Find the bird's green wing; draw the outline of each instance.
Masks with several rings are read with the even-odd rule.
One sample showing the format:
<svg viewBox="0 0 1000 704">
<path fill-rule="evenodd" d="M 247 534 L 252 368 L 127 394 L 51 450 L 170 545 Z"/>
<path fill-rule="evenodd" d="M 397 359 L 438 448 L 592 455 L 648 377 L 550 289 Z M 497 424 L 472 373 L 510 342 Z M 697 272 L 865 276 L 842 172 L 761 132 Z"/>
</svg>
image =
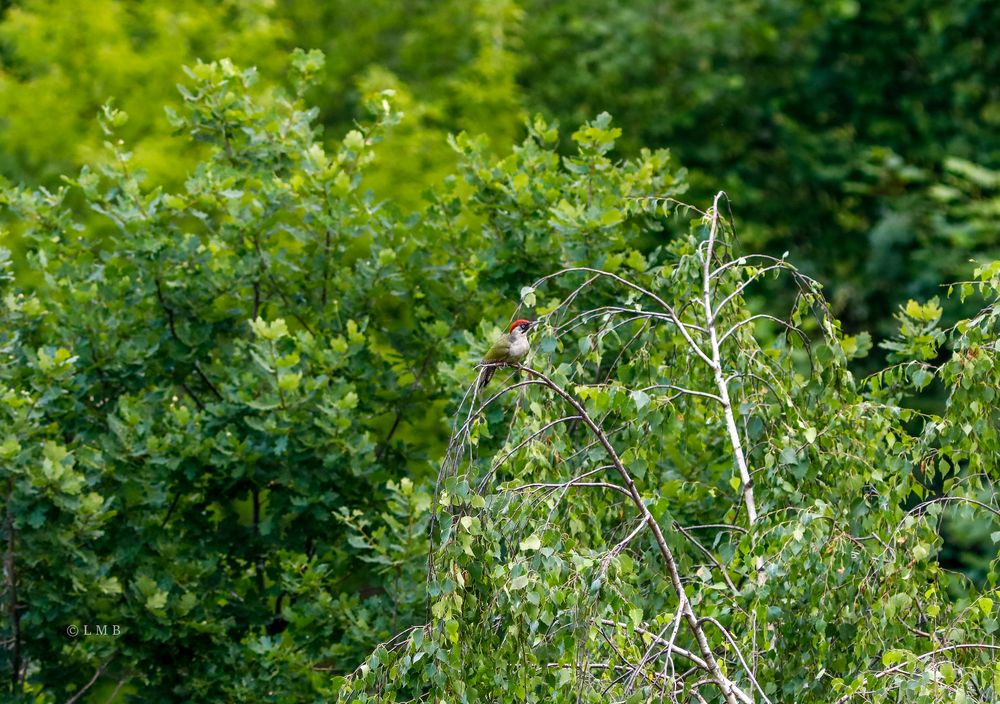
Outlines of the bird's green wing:
<svg viewBox="0 0 1000 704">
<path fill-rule="evenodd" d="M 510 340 L 505 336 L 497 340 L 486 354 L 483 361 L 489 363 L 505 361 L 509 354 Z"/>
</svg>

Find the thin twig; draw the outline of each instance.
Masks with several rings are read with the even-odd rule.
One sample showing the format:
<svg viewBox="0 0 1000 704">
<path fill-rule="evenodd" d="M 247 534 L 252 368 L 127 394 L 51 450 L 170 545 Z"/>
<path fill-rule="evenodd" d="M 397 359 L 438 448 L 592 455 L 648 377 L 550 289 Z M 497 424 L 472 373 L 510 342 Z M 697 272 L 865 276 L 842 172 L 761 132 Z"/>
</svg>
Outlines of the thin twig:
<svg viewBox="0 0 1000 704">
<path fill-rule="evenodd" d="M 66 701 L 66 704 L 75 704 L 95 683 L 97 681 L 108 665 L 114 659 L 115 655 L 112 655 L 99 666 L 89 682 L 85 685 L 75 694 L 71 698 Z"/>
<path fill-rule="evenodd" d="M 585 424 L 598 439 L 621 477 L 634 505 L 652 532 L 683 611 L 684 616 L 692 631 L 706 665 L 706 669 L 719 688 L 728 704 L 736 704 L 737 700 L 752 704 L 752 699 L 723 673 L 687 596 L 677 563 L 656 520 L 651 513 L 616 451 L 600 427 L 595 423 L 581 403 L 539 371 L 517 364 L 517 368 L 543 383 L 575 409 Z"/>
</svg>

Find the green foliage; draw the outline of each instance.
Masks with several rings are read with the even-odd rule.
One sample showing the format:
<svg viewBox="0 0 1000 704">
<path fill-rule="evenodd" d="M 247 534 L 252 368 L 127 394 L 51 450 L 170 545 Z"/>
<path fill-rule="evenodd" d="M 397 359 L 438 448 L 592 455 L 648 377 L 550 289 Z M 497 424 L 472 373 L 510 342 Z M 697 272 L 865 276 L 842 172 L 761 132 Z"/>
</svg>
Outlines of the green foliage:
<svg viewBox="0 0 1000 704">
<path fill-rule="evenodd" d="M 512 146 L 526 117 L 516 77 L 520 62 L 517 53 L 521 13 L 518 4 L 509 0 L 489 0 L 404 3 L 383 0 L 364 4 L 340 0 L 329 3 L 304 3 L 291 6 L 288 15 L 299 43 L 322 48 L 332 58 L 320 89 L 312 93 L 328 124 L 346 125 L 357 116 L 356 99 L 371 91 L 394 90 L 398 109 L 407 117 L 376 152 L 381 156 L 366 177 L 366 184 L 403 206 L 413 208 L 424 207 L 423 192 L 456 171 L 456 154 L 445 146 L 449 135 L 465 131 L 488 138 L 497 153 Z"/>
<path fill-rule="evenodd" d="M 996 3 L 688 2 L 246 2 L 0 1 L 0 174 L 0 206 L 0 299 L 0 474 L 4 551 L 3 683 L 11 700 L 230 701 L 380 700 L 641 701 L 692 697 L 696 680 L 706 701 L 722 701 L 720 681 L 759 701 L 992 701 L 997 699 L 997 318 L 998 56 Z M 529 362 L 550 381 L 506 391 L 506 384 L 541 380 L 527 371 L 500 370 L 488 396 L 466 395 L 482 352 L 511 314 L 541 320 Z M 694 203 L 725 187 L 740 224 L 677 203 L 691 181 Z M 120 624 L 121 637 L 70 638 L 68 625 Z M 673 559 L 699 626 L 685 619 L 664 547 Z M 639 491 L 639 505 L 610 484 L 624 481 L 614 455 Z M 763 697 L 738 658 L 751 663 Z"/>
<path fill-rule="evenodd" d="M 0 170 L 14 181 L 49 182 L 62 174 L 101 159 L 103 137 L 93 117 L 111 96 L 133 118 L 121 135 L 136 146 L 136 161 L 157 183 L 181 180 L 198 155 L 198 150 L 177 147 L 162 107 L 176 100 L 176 84 L 184 77 L 179 68 L 200 58 L 208 60 L 227 56 L 240 63 L 253 64 L 275 76 L 282 64 L 274 49 L 285 33 L 284 23 L 270 13 L 268 2 L 218 2 L 124 3 L 117 0 L 69 1 L 25 0 L 4 11 L 0 27 L 0 113 L 3 117 L 0 133 Z"/>
<path fill-rule="evenodd" d="M 707 199 L 720 185 L 741 205 L 741 242 L 753 251 L 796 251 L 801 268 L 831 284 L 831 304 L 849 327 L 891 334 L 894 307 L 908 299 L 934 296 L 938 286 L 961 275 L 968 256 L 997 257 L 989 211 L 969 212 L 995 199 L 995 181 L 985 192 L 954 184 L 974 172 L 989 174 L 997 169 L 1000 98 L 994 78 L 1000 57 L 987 29 L 998 24 L 995 3 L 973 0 L 947 4 L 918 0 L 872 6 L 846 0 L 712 3 L 690 2 L 671 7 L 652 0 L 625 3 L 512 1 L 232 2 L 170 4 L 113 0 L 67 6 L 46 0 L 21 0 L 6 11 L 0 24 L 0 171 L 17 181 L 52 183 L 54 176 L 100 158 L 100 139 L 91 117 L 112 94 L 132 117 L 124 135 L 153 183 L 177 183 L 200 155 L 173 142 L 159 106 L 172 101 L 180 65 L 228 56 L 242 65 L 256 65 L 268 86 L 284 80 L 278 45 L 322 49 L 330 59 L 307 98 L 320 109 L 331 143 L 365 116 L 365 95 L 391 88 L 406 119 L 376 151 L 382 158 L 366 172 L 369 187 L 407 208 L 423 208 L 422 193 L 454 171 L 455 158 L 443 138 L 461 131 L 488 135 L 497 154 L 518 141 L 525 115 L 538 113 L 572 126 L 608 110 L 624 129 L 623 154 L 638 155 L 641 148 L 670 147 L 691 170 L 696 196 Z"/>
<path fill-rule="evenodd" d="M 740 204 L 740 241 L 754 251 L 795 251 L 801 268 L 832 284 L 831 303 L 851 328 L 877 327 L 881 334 L 891 334 L 893 309 L 909 297 L 932 297 L 940 285 L 960 275 L 971 253 L 999 257 L 995 237 L 975 238 L 969 228 L 946 226 L 967 201 L 965 189 L 949 192 L 950 205 L 942 209 L 938 185 L 949 186 L 966 171 L 997 170 L 999 156 L 1000 92 L 994 77 L 1000 64 L 1000 50 L 988 31 L 1000 21 L 995 3 L 979 0 L 944 4 L 922 0 L 874 4 L 849 1 L 797 2 L 660 3 L 655 0 L 550 2 L 525 1 L 525 62 L 520 74 L 527 105 L 572 124 L 599 110 L 609 110 L 626 129 L 626 150 L 668 144 L 692 173 L 692 184 L 698 197 L 707 198 L 721 186 Z M 995 233 L 990 217 L 982 221 Z"/>
<path fill-rule="evenodd" d="M 26 285 L 6 280 L 3 381 L 7 403 L 4 475 L 20 625 L 8 622 L 5 637 L 17 644 L 17 694 L 61 701 L 88 683 L 95 672 L 143 701 L 254 699 L 265 689 L 281 702 L 334 694 L 330 673 L 349 671 L 374 645 L 414 621 L 423 610 L 429 493 L 426 483 L 447 443 L 446 407 L 470 378 L 493 322 L 509 314 L 520 288 L 539 267 L 560 268 L 586 256 L 611 269 L 645 265 L 636 243 L 663 230 L 654 217 L 625 205 L 632 194 L 679 192 L 684 182 L 664 151 L 616 164 L 607 156 L 618 132 L 604 115 L 578 132 L 579 154 L 564 163 L 555 152 L 559 131 L 538 119 L 512 155 L 495 161 L 482 142 L 459 134 L 453 142 L 465 179 L 447 178 L 422 215 L 411 215 L 361 189 L 385 133 L 399 118 L 390 92 L 368 96 L 371 117 L 332 146 L 319 142 L 314 110 L 301 99 L 320 71 L 321 55 L 298 51 L 292 58 L 294 95 L 257 89 L 257 72 L 224 61 L 191 65 L 181 92 L 185 109 L 170 113 L 174 128 L 208 152 L 177 190 L 150 184 L 118 132 L 130 124 L 122 111 L 105 105 L 99 118 L 110 155 L 54 191 L 8 188 L 0 198 L 20 231 Z M 68 640 L 65 629 L 76 622 L 120 624 L 122 638 Z M 81 198 L 99 220 L 74 209 Z"/>
<path fill-rule="evenodd" d="M 1000 528 L 997 494 L 1000 423 L 993 404 L 999 385 L 996 342 L 1000 317 L 1000 264 L 981 268 L 969 292 L 985 304 L 979 314 L 943 332 L 937 302 L 907 305 L 893 352 L 902 363 L 859 382 L 847 366 L 859 343 L 844 337 L 817 284 L 783 260 L 734 253 L 725 239 L 717 205 L 648 265 L 622 277 L 588 268 L 547 276 L 529 290 L 552 300 L 533 356 L 518 382 L 470 402 L 460 415 L 438 484 L 428 621 L 383 644 L 346 680 L 340 701 L 452 700 L 457 701 L 653 701 L 705 697 L 697 701 L 839 701 L 991 702 L 998 694 L 996 598 L 1000 552 L 992 546 L 984 582 L 974 583 L 942 565 L 943 520 L 983 518 Z M 789 276 L 801 294 L 786 319 L 750 309 L 744 296 L 750 286 L 772 275 Z M 931 380 L 944 386 L 949 401 L 939 415 L 918 413 L 909 407 Z M 937 367 L 926 362 L 946 345 L 952 357 Z M 739 689 L 726 700 L 719 683 Z"/>
</svg>

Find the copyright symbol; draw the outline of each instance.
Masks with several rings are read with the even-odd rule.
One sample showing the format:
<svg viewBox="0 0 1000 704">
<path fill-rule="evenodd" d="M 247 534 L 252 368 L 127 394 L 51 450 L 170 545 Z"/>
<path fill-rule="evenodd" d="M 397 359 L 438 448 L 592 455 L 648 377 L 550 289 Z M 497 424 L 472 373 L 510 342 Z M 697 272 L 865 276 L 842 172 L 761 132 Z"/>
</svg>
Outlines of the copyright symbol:
<svg viewBox="0 0 1000 704">
<path fill-rule="evenodd" d="M 76 637 L 79 632 L 79 627 L 75 625 L 71 625 L 66 628 L 66 632 L 68 636 L 72 637 Z"/>
</svg>

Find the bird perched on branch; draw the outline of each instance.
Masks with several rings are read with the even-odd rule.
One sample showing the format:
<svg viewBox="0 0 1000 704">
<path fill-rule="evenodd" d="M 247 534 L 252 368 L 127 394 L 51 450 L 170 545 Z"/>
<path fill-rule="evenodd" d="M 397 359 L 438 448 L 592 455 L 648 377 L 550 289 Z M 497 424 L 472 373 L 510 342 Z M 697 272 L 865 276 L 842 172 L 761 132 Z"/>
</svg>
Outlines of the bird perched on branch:
<svg viewBox="0 0 1000 704">
<path fill-rule="evenodd" d="M 478 388 L 483 389 L 489 383 L 499 365 L 516 365 L 527 356 L 530 348 L 527 334 L 532 325 L 531 321 L 520 319 L 512 323 L 508 334 L 497 339 L 483 359 L 484 366 L 481 372 Z"/>
</svg>

